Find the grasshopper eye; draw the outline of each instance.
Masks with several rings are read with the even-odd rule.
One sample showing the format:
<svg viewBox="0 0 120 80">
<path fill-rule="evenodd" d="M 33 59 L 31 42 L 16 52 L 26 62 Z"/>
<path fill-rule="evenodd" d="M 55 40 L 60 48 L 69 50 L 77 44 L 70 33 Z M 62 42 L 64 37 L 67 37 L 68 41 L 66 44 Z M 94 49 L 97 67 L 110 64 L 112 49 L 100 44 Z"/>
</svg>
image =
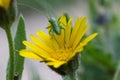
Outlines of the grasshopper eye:
<svg viewBox="0 0 120 80">
<path fill-rule="evenodd" d="M 55 17 L 51 17 L 50 20 L 55 21 L 56 21 Z"/>
<path fill-rule="evenodd" d="M 56 22 L 56 19 L 53 17 L 52 16 L 49 20 L 49 21 L 51 24 Z"/>
</svg>

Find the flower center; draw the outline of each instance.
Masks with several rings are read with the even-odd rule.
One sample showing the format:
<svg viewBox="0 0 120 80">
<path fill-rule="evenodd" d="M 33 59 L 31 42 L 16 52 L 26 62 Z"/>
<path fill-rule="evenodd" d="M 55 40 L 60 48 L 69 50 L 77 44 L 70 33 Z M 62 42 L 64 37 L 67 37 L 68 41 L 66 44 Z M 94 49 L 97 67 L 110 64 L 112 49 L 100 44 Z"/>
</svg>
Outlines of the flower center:
<svg viewBox="0 0 120 80">
<path fill-rule="evenodd" d="M 58 49 L 60 50 L 55 50 L 55 53 L 51 54 L 52 57 L 57 60 L 64 61 L 68 61 L 70 57 L 70 56 L 72 53 L 72 49 Z"/>
</svg>

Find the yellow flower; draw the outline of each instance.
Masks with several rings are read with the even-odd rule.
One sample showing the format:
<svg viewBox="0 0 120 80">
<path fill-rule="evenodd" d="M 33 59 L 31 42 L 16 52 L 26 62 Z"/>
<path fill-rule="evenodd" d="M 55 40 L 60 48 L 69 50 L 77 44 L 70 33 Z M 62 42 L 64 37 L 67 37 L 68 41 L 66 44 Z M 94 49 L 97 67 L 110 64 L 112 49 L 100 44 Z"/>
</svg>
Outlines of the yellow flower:
<svg viewBox="0 0 120 80">
<path fill-rule="evenodd" d="M 61 33 L 62 34 L 58 35 L 54 33 L 54 37 L 49 34 L 49 35 L 40 30 L 36 32 L 37 36 L 37 37 L 31 34 L 30 37 L 32 41 L 33 42 L 23 41 L 23 44 L 29 48 L 28 50 L 22 50 L 20 51 L 20 55 L 28 58 L 31 58 L 45 62 L 47 65 L 52 66 L 55 68 L 57 68 L 64 64 L 65 64 L 69 61 L 73 59 L 73 57 L 77 55 L 78 53 L 82 51 L 85 45 L 97 35 L 97 33 L 95 33 L 89 36 L 85 39 L 81 41 L 81 40 L 88 28 L 88 25 L 86 23 L 86 17 L 80 18 L 77 19 L 74 25 L 74 27 L 72 27 L 71 21 L 72 21 L 71 17 L 67 23 L 66 18 L 64 15 L 60 17 L 58 21 L 60 24 L 60 25 L 64 27 L 64 29 L 61 29 Z"/>
<path fill-rule="evenodd" d="M 9 7 L 12 0 L 0 0 L 0 7 L 5 8 L 3 9 L 8 10 Z"/>
</svg>

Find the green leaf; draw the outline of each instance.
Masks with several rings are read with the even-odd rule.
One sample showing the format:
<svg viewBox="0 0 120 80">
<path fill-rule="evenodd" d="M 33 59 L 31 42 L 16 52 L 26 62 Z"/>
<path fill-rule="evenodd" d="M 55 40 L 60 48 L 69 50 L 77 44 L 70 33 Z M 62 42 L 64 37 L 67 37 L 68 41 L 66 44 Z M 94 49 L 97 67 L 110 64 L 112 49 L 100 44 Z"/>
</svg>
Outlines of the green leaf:
<svg viewBox="0 0 120 80">
<path fill-rule="evenodd" d="M 22 43 L 23 40 L 27 40 L 26 39 L 25 27 L 24 18 L 21 16 L 20 15 L 17 29 L 16 35 L 14 40 L 15 48 L 15 58 L 14 56 L 15 64 L 15 71 L 16 77 L 15 75 L 16 79 L 18 76 L 19 80 L 20 80 L 22 75 L 24 64 L 24 58 L 19 55 L 19 50 L 24 49 L 25 49 L 25 47 Z"/>
<path fill-rule="evenodd" d="M 113 59 L 111 53 L 108 53 L 103 50 L 100 48 L 95 46 L 96 44 L 91 43 L 87 45 L 85 49 L 82 53 L 81 56 L 82 56 L 81 59 L 81 63 L 83 70 L 84 71 L 78 74 L 82 76 L 79 77 L 83 79 L 81 80 L 111 80 L 111 79 L 113 76 L 115 72 L 115 69 L 117 65 L 117 62 L 113 61 Z"/>
</svg>

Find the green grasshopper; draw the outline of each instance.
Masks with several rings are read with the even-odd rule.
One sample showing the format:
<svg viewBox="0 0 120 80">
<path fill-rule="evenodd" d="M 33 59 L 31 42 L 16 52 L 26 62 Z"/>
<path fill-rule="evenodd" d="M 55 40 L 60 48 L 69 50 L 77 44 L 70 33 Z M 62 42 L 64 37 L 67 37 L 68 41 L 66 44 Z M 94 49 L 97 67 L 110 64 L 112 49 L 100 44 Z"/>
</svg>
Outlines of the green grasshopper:
<svg viewBox="0 0 120 80">
<path fill-rule="evenodd" d="M 52 16 L 49 20 L 49 24 L 50 22 L 51 26 L 46 27 L 51 29 L 50 30 L 49 33 L 53 35 L 54 35 L 54 33 L 58 35 L 62 34 L 61 33 L 61 29 L 65 29 L 64 28 L 63 26 L 60 26 L 61 21 L 60 23 L 59 21 L 60 17 L 58 20 L 58 21 L 53 17 Z M 64 13 L 64 15 L 66 18 L 67 24 L 69 20 L 69 17 L 67 13 Z"/>
<path fill-rule="evenodd" d="M 49 21 L 51 25 L 51 26 L 46 27 L 49 28 L 50 28 L 50 32 L 49 33 L 53 35 L 54 35 L 55 32 L 58 36 L 59 35 L 61 34 L 61 29 L 65 29 L 61 26 L 60 26 L 58 21 L 53 17 L 52 16 L 49 20 Z"/>
</svg>

